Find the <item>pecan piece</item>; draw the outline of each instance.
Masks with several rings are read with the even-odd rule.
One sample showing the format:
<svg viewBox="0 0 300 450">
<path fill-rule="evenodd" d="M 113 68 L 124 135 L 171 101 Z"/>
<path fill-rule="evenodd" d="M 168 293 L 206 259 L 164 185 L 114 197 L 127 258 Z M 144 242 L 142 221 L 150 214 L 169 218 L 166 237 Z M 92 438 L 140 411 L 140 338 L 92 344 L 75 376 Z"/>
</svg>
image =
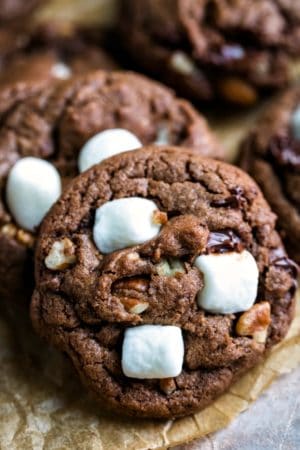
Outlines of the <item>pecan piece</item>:
<svg viewBox="0 0 300 450">
<path fill-rule="evenodd" d="M 242 314 L 239 319 L 236 326 L 236 331 L 238 335 L 243 336 L 252 336 L 255 341 L 259 343 L 265 343 L 267 338 L 268 327 L 271 321 L 270 306 L 269 302 L 261 302 L 256 304 L 249 310 Z"/>
</svg>

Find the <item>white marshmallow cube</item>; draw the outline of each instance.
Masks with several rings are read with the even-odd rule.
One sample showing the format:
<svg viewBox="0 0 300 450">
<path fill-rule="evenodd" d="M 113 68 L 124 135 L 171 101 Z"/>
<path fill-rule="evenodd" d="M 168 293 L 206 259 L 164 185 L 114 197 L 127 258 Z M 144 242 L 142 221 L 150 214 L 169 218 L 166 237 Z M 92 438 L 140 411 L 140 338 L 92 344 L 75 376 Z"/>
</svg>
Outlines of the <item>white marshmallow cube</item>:
<svg viewBox="0 0 300 450">
<path fill-rule="evenodd" d="M 197 72 L 197 67 L 191 58 L 185 53 L 180 51 L 177 51 L 172 55 L 171 60 L 171 65 L 174 70 L 184 75 L 190 75 L 196 72 Z"/>
<path fill-rule="evenodd" d="M 158 210 L 156 204 L 150 200 L 136 197 L 117 199 L 104 204 L 96 210 L 95 221 L 93 231 L 93 236 L 95 244 L 100 251 L 105 254 L 128 247 L 143 243 L 155 237 L 160 232 L 161 224 L 154 222 L 154 212 Z"/>
<path fill-rule="evenodd" d="M 178 376 L 182 370 L 184 355 L 184 344 L 181 329 L 175 326 L 147 325 L 143 325 L 132 328 L 126 329 L 123 343 L 122 356 L 122 370 L 127 377 L 142 379 L 160 379 Z"/>
<path fill-rule="evenodd" d="M 170 142 L 170 131 L 166 124 L 164 125 L 162 124 L 158 129 L 157 135 L 154 144 L 159 146 L 162 145 L 168 145 Z"/>
<path fill-rule="evenodd" d="M 59 174 L 54 166 L 50 163 L 42 159 L 31 157 L 26 157 L 18 161 L 10 171 L 8 178 L 6 190 L 6 198 L 9 209 L 17 223 L 26 230 L 33 231 L 39 225 L 46 214 L 51 207 L 59 197 L 61 193 L 61 180 Z"/>
<path fill-rule="evenodd" d="M 300 140 L 300 107 L 299 105 L 293 113 L 291 119 L 291 123 L 292 133 L 294 137 L 296 140 Z"/>
<path fill-rule="evenodd" d="M 78 163 L 79 171 L 82 172 L 110 157 L 123 152 L 133 150 L 142 147 L 142 144 L 138 138 L 132 133 L 124 129 L 109 129 L 97 134 L 88 140 L 82 148 L 79 155 Z"/>
<path fill-rule="evenodd" d="M 217 314 L 229 314 L 249 310 L 256 300 L 258 285 L 259 271 L 254 257 L 246 249 L 240 253 L 234 252 L 219 254 L 214 254 L 202 255 L 196 258 L 195 265 L 204 275 L 204 288 L 198 294 L 198 305 L 206 311 Z"/>
</svg>

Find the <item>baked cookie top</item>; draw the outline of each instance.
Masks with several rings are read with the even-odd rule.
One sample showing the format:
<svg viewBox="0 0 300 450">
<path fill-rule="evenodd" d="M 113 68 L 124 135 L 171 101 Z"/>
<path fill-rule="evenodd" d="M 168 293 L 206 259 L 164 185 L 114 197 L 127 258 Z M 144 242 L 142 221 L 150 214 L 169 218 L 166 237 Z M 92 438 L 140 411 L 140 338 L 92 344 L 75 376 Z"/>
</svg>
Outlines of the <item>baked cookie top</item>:
<svg viewBox="0 0 300 450">
<path fill-rule="evenodd" d="M 133 0 L 123 0 L 123 8 L 120 20 L 120 27 L 124 32 L 123 40 L 129 49 L 132 57 L 142 66 L 163 79 L 194 99 L 210 100 L 219 96 L 229 101 L 247 106 L 257 101 L 261 90 L 280 87 L 291 79 L 290 61 L 300 55 L 300 14 L 297 2 L 282 0 L 206 0 L 146 0 L 140 3 Z"/>
<path fill-rule="evenodd" d="M 278 217 L 278 225 L 291 256 L 300 262 L 300 89 L 296 87 L 290 89 L 276 98 L 264 113 L 259 122 L 242 144 L 241 153 L 241 166 L 252 175 L 260 185 L 269 203 Z"/>
<path fill-rule="evenodd" d="M 109 70 L 118 69 L 117 64 L 107 52 L 99 47 L 104 38 L 98 33 L 91 32 L 87 29 L 79 28 L 69 25 L 49 22 L 34 28 L 18 23 L 14 25 L 1 27 L 0 32 L 0 87 L 18 82 L 28 82 L 32 83 L 54 79 L 68 79 L 74 75 L 83 74 L 98 69 Z"/>
<path fill-rule="evenodd" d="M 48 209 L 61 193 L 61 176 L 63 184 L 89 166 L 114 153 L 139 147 L 143 144 L 156 143 L 166 143 L 189 146 L 201 154 L 221 157 L 223 153 L 207 126 L 205 119 L 186 101 L 176 98 L 171 91 L 159 84 L 141 76 L 132 73 L 99 71 L 85 76 L 76 77 L 64 82 L 40 82 L 11 84 L 0 90 L 0 180 L 2 192 L 0 206 L 0 299 L 8 298 L 8 304 L 24 303 L 32 289 L 31 254 L 37 227 Z"/>
<path fill-rule="evenodd" d="M 31 316 L 35 329 L 50 342 L 68 354 L 84 382 L 91 390 L 97 400 L 121 413 L 149 417 L 174 417 L 188 414 L 207 405 L 220 394 L 244 371 L 258 362 L 266 350 L 284 337 L 293 315 L 296 269 L 286 255 L 279 236 L 275 230 L 275 218 L 256 184 L 244 173 L 237 168 L 221 162 L 204 158 L 194 152 L 169 146 L 158 148 L 152 146 L 114 156 L 93 167 L 73 180 L 60 199 L 51 210 L 42 225 L 36 251 L 36 287 L 31 304 Z"/>
</svg>

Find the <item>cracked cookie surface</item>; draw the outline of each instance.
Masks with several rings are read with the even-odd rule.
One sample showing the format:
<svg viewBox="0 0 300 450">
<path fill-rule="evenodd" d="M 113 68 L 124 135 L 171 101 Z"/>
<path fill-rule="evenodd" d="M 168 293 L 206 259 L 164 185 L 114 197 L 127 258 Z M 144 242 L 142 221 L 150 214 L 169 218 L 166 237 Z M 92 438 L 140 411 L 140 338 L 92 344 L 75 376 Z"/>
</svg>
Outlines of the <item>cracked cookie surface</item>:
<svg viewBox="0 0 300 450">
<path fill-rule="evenodd" d="M 0 297 L 12 310 L 17 303 L 22 303 L 31 296 L 33 282 L 32 257 L 35 235 L 27 232 L 18 226 L 9 212 L 5 200 L 5 193 L 7 177 L 11 169 L 20 158 L 31 156 L 48 160 L 58 169 L 64 184 L 78 173 L 77 164 L 78 154 L 83 145 L 93 136 L 103 130 L 119 127 L 127 129 L 136 134 L 143 144 L 148 144 L 161 139 L 161 135 L 171 144 L 186 145 L 205 155 L 222 157 L 223 153 L 221 148 L 212 135 L 205 121 L 188 102 L 176 98 L 170 90 L 139 75 L 117 72 L 112 73 L 99 71 L 86 76 L 78 77 L 65 82 L 47 83 L 42 82 L 16 84 L 0 90 L 0 177 L 2 196 L 0 205 Z"/>
<path fill-rule="evenodd" d="M 73 181 L 47 217 L 42 226 L 36 254 L 36 286 L 31 305 L 31 315 L 35 330 L 50 342 L 69 355 L 84 384 L 92 391 L 94 397 L 103 404 L 123 414 L 165 418 L 186 415 L 206 406 L 225 390 L 243 372 L 257 363 L 268 349 L 283 338 L 293 317 L 296 270 L 292 262 L 287 258 L 279 236 L 275 230 L 275 218 L 256 184 L 238 168 L 202 157 L 190 151 L 171 147 L 147 147 L 115 156 L 83 173 Z M 244 313 L 222 314 L 209 313 L 197 305 L 197 294 L 206 286 L 203 274 L 194 264 L 198 255 L 240 253 L 246 250 L 254 257 L 259 273 L 258 293 L 253 307 Z M 182 372 L 173 378 L 141 380 L 124 376 L 121 365 L 122 343 L 125 329 L 142 325 L 177 326 L 182 331 L 184 346 L 184 359 Z M 107 254 L 101 253 L 93 240 L 93 226 L 96 210 L 107 202 L 128 197 L 139 197 L 152 200 L 164 216 L 159 234 L 149 241 Z M 47 257 L 66 240 L 72 251 L 72 261 L 65 267 L 47 267 Z"/>
</svg>

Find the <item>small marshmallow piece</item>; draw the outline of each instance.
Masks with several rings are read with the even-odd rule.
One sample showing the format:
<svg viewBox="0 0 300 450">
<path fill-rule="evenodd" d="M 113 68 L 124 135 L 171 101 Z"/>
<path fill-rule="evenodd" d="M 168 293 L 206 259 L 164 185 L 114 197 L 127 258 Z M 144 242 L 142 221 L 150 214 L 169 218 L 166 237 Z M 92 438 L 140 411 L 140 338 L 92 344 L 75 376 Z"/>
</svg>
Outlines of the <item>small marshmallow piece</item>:
<svg viewBox="0 0 300 450">
<path fill-rule="evenodd" d="M 182 52 L 178 51 L 172 55 L 171 60 L 171 65 L 177 72 L 182 74 L 185 75 L 190 75 L 196 72 L 197 72 L 197 67 L 191 58 L 186 54 Z"/>
<path fill-rule="evenodd" d="M 162 125 L 158 128 L 158 132 L 156 138 L 155 145 L 168 145 L 170 142 L 170 132 L 167 126 L 168 125 Z"/>
<path fill-rule="evenodd" d="M 30 157 L 26 157 L 18 161 L 11 170 L 8 177 L 6 192 L 7 203 L 10 210 L 17 223 L 26 230 L 33 231 L 40 223 L 48 211 L 59 197 L 61 193 L 61 182 L 59 174 L 53 165 L 46 161 L 38 158 Z"/>
<path fill-rule="evenodd" d="M 292 132 L 293 135 L 296 140 L 300 140 L 300 106 L 298 106 L 294 112 L 291 118 L 291 122 Z"/>
<path fill-rule="evenodd" d="M 80 151 L 78 162 L 79 171 L 82 172 L 88 169 L 92 166 L 114 155 L 127 151 L 133 150 L 142 147 L 142 144 L 134 134 L 124 129 L 110 129 L 105 131 L 104 131 L 97 134 L 87 141 Z"/>
<path fill-rule="evenodd" d="M 150 200 L 137 197 L 132 197 L 114 200 L 106 203 L 97 209 L 95 217 L 95 221 L 93 231 L 93 237 L 97 247 L 101 252 L 105 254 L 128 247 L 143 243 L 155 237 L 159 232 L 161 227 L 161 223 L 155 223 L 154 212 L 158 210 L 156 204 Z"/>
<path fill-rule="evenodd" d="M 178 376 L 182 370 L 184 354 L 184 344 L 181 329 L 175 326 L 147 325 L 143 325 L 132 328 L 126 329 L 123 343 L 122 358 L 122 370 L 127 377 L 142 379 L 160 379 Z"/>
<path fill-rule="evenodd" d="M 204 275 L 204 289 L 198 293 L 198 305 L 205 310 L 217 314 L 230 314 L 248 310 L 254 303 L 257 295 L 259 272 L 256 262 L 252 255 L 246 249 L 240 253 L 230 252 L 231 253 L 202 255 L 196 258 L 195 265 Z"/>
<path fill-rule="evenodd" d="M 70 68 L 65 64 L 61 62 L 59 62 L 52 66 L 51 71 L 52 76 L 59 79 L 64 80 L 71 78 L 72 74 L 72 72 Z"/>
</svg>

